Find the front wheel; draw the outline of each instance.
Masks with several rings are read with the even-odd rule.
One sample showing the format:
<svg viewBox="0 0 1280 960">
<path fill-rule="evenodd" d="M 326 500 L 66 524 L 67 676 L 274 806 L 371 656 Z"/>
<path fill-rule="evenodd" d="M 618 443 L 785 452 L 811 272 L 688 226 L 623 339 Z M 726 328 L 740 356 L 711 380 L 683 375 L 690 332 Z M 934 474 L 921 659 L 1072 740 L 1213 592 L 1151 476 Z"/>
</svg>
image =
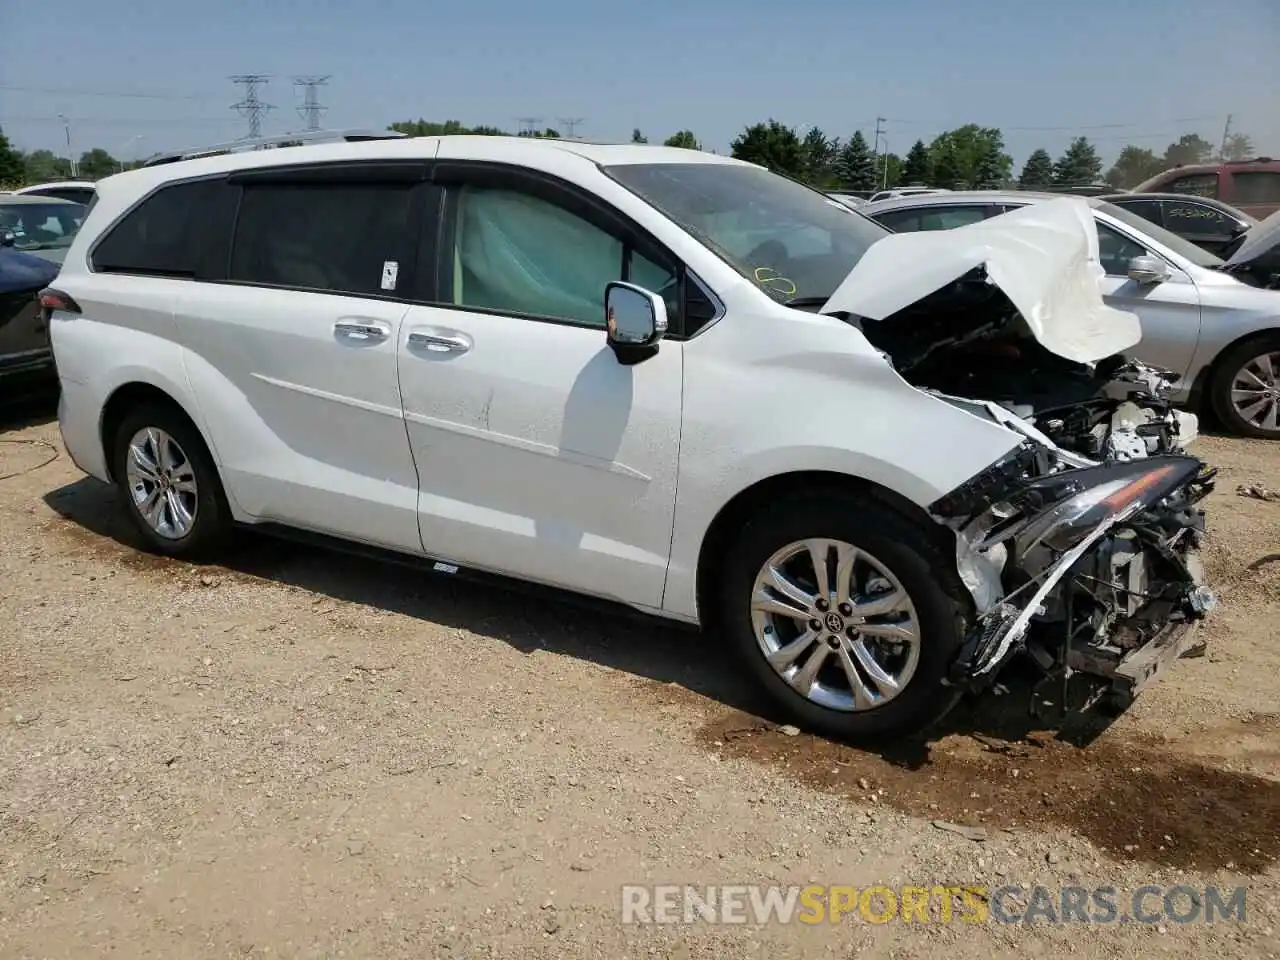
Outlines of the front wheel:
<svg viewBox="0 0 1280 960">
<path fill-rule="evenodd" d="M 921 526 L 869 498 L 833 493 L 781 501 L 748 523 L 731 549 L 721 585 L 722 621 L 728 641 L 760 686 L 796 725 L 838 738 L 891 740 L 916 733 L 947 711 L 960 695 L 942 682 L 964 636 L 969 601 L 952 562 Z"/>
<path fill-rule="evenodd" d="M 1227 429 L 1233 434 L 1264 439 L 1280 439 L 1280 334 L 1273 334 L 1238 345 L 1226 352 L 1216 365 L 1216 370 L 1210 385 L 1210 398 L 1214 411 Z"/>
</svg>

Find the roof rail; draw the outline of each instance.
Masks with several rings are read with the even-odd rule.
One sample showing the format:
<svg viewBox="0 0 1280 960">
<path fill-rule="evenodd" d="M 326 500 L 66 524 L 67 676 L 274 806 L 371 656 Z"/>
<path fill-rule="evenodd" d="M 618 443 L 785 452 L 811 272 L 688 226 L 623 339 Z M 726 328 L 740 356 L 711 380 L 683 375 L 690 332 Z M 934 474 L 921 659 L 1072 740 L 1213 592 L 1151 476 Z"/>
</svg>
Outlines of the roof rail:
<svg viewBox="0 0 1280 960">
<path fill-rule="evenodd" d="M 183 150 L 158 153 L 143 160 L 138 166 L 147 167 L 185 160 L 254 150 L 271 149 L 320 143 L 352 142 L 381 139 L 404 138 L 405 134 L 392 130 L 348 129 L 304 131 L 252 138 L 242 138 L 217 144 Z"/>
</svg>

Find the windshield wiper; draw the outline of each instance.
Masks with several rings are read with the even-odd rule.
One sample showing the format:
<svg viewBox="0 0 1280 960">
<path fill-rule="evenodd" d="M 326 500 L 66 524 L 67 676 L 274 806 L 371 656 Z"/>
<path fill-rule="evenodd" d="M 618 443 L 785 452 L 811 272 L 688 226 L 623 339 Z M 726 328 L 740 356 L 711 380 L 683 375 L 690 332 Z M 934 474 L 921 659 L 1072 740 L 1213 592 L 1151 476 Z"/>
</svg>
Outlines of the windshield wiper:
<svg viewBox="0 0 1280 960">
<path fill-rule="evenodd" d="M 812 296 L 804 296 L 802 297 L 794 297 L 784 302 L 785 306 L 798 308 L 818 306 L 824 305 L 830 297 Z"/>
</svg>

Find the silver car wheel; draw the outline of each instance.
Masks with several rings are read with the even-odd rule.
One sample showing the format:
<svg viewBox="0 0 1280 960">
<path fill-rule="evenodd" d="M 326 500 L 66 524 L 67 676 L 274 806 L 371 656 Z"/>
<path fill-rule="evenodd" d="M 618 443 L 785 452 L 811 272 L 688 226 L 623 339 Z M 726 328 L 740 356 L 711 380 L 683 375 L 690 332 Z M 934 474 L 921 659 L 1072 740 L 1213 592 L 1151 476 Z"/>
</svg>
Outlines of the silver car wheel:
<svg viewBox="0 0 1280 960">
<path fill-rule="evenodd" d="M 190 533 L 196 519 L 198 507 L 198 490 L 193 465 L 179 444 L 167 433 L 159 428 L 148 427 L 140 430 L 130 440 L 126 462 L 126 477 L 134 505 L 143 519 L 159 536 L 173 540 L 181 539 Z"/>
<path fill-rule="evenodd" d="M 893 572 L 874 556 L 844 541 L 812 539 L 788 544 L 770 557 L 757 575 L 751 598 L 751 616 L 757 644 L 771 666 L 795 691 L 818 705 L 841 711 L 862 711 L 876 708 L 895 698 L 907 687 L 917 667 L 920 650 L 920 624 L 912 599 Z"/>
<path fill-rule="evenodd" d="M 1280 352 L 1266 352 L 1246 362 L 1233 378 L 1231 390 L 1231 403 L 1241 418 L 1252 426 L 1262 430 L 1280 432 Z"/>
</svg>

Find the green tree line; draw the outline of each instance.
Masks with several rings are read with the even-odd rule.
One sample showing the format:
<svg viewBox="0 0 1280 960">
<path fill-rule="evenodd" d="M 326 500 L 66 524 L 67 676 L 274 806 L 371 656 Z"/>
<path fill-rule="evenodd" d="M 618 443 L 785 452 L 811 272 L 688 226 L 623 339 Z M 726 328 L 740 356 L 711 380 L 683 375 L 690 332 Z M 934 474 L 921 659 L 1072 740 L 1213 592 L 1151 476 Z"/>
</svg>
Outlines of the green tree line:
<svg viewBox="0 0 1280 960">
<path fill-rule="evenodd" d="M 842 139 L 816 126 L 800 131 L 773 118 L 747 126 L 731 143 L 731 155 L 823 189 L 867 192 L 886 187 L 915 185 L 964 189 L 980 189 L 1016 185 L 1025 189 L 1057 188 L 1103 181 L 1118 189 L 1129 189 L 1160 172 L 1178 165 L 1247 158 L 1255 154 L 1252 139 L 1242 132 L 1229 136 L 1220 151 L 1198 134 L 1185 134 L 1160 152 L 1133 145 L 1124 146 L 1107 172 L 1095 146 L 1085 137 L 1076 137 L 1056 159 L 1041 147 L 1032 152 L 1016 177 L 1000 128 L 967 124 L 939 134 L 929 141 L 917 140 L 903 157 L 891 152 L 877 153 L 860 130 Z M 44 148 L 25 153 L 14 148 L 0 129 L 0 188 L 67 178 L 73 174 L 69 160 Z M 422 119 L 392 123 L 389 129 L 411 136 L 462 135 L 512 135 L 509 131 L 493 126 L 467 126 L 458 120 L 434 121 Z M 91 181 L 130 168 L 100 147 L 82 152 L 75 169 L 75 177 Z M 664 145 L 699 151 L 703 147 L 694 132 L 685 128 L 664 139 Z M 560 138 L 560 132 L 551 127 L 514 134 L 538 138 Z M 638 128 L 630 137 L 633 143 L 649 143 L 649 138 Z"/>
</svg>

